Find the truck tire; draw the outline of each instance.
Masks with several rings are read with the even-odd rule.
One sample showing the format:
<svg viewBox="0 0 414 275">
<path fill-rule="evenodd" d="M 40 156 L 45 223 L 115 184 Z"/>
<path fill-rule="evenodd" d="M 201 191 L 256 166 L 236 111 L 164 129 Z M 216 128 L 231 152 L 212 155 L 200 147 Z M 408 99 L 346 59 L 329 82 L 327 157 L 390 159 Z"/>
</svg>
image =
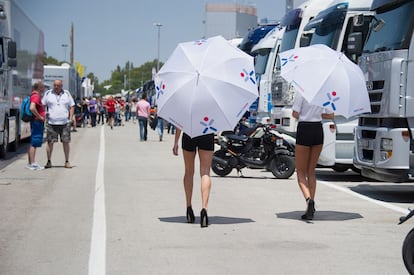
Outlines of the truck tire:
<svg viewBox="0 0 414 275">
<path fill-rule="evenodd" d="M 0 158 L 5 158 L 8 151 L 8 144 L 9 136 L 8 125 L 7 118 L 5 119 L 4 128 L 2 144 L 0 146 Z"/>
<path fill-rule="evenodd" d="M 409 273 L 410 274 L 414 274 L 414 227 L 407 235 L 403 243 L 402 252 L 403 260 L 406 267 Z"/>
<path fill-rule="evenodd" d="M 15 129 L 15 134 L 14 132 L 15 137 L 15 141 L 11 143 L 9 148 L 10 152 L 16 152 L 19 146 L 20 142 L 19 127 L 20 127 L 18 117 L 19 119 L 19 115 L 16 116 L 17 121 Z"/>
</svg>

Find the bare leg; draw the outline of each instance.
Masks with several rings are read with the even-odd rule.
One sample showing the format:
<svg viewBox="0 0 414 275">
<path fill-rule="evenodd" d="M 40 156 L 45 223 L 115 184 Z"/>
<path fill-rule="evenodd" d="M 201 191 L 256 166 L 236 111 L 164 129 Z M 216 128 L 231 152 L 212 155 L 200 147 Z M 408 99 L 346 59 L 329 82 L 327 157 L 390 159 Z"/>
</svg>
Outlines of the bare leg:
<svg viewBox="0 0 414 275">
<path fill-rule="evenodd" d="M 310 149 L 310 153 L 308 161 L 308 168 L 307 172 L 308 184 L 310 193 L 310 197 L 314 200 L 316 191 L 316 179 L 315 170 L 323 145 L 315 145 L 317 146 L 312 146 Z"/>
<path fill-rule="evenodd" d="M 53 151 L 53 142 L 48 142 L 46 149 L 47 155 L 47 159 L 50 160 L 51 160 L 51 156 Z"/>
<path fill-rule="evenodd" d="M 36 148 L 32 146 L 30 146 L 28 152 L 28 163 L 31 164 L 35 162 L 35 158 Z"/>
<path fill-rule="evenodd" d="M 65 161 L 69 161 L 69 158 L 70 146 L 68 142 L 63 142 L 63 148 L 65 157 Z"/>
<path fill-rule="evenodd" d="M 298 184 L 302 192 L 305 199 L 309 198 L 311 196 L 310 191 L 308 180 L 307 172 L 308 172 L 308 162 L 310 154 L 310 147 L 305 146 L 301 145 L 296 145 L 295 150 L 295 156 L 296 168 L 297 178 Z"/>
<path fill-rule="evenodd" d="M 183 151 L 183 155 L 185 167 L 185 171 L 183 180 L 186 199 L 186 206 L 188 207 L 192 205 L 193 182 L 194 172 L 194 163 L 196 152 L 187 151 L 185 150 L 181 150 Z"/>
<path fill-rule="evenodd" d="M 199 154 L 200 166 L 201 188 L 202 204 L 202 208 L 208 209 L 208 204 L 211 187 L 211 181 L 210 174 L 211 164 L 213 156 L 213 151 L 201 150 L 198 151 Z"/>
</svg>

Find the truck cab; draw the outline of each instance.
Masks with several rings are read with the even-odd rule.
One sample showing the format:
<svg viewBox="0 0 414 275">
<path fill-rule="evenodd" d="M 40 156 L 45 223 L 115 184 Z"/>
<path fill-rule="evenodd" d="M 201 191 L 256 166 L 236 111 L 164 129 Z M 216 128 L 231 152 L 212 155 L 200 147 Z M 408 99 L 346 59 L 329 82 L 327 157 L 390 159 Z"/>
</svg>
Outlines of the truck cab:
<svg viewBox="0 0 414 275">
<path fill-rule="evenodd" d="M 371 114 L 360 115 L 355 133 L 354 165 L 361 169 L 362 175 L 381 181 L 389 181 L 402 182 L 412 178 L 414 171 L 414 143 L 413 139 L 414 123 L 414 64 L 413 60 L 414 52 L 414 39 L 413 35 L 414 23 L 414 0 L 374 0 L 371 9 L 376 14 L 371 23 L 367 40 L 363 44 L 363 39 L 358 39 L 358 35 L 354 35 L 355 40 L 353 48 L 363 47 L 363 53 L 359 60 L 359 64 L 365 75 L 371 106 Z"/>
<path fill-rule="evenodd" d="M 324 44 L 335 50 L 342 52 L 351 60 L 356 64 L 362 52 L 348 49 L 348 40 L 350 35 L 358 33 L 362 40 L 366 39 L 369 29 L 369 25 L 374 13 L 369 11 L 372 0 L 348 0 L 350 1 L 333 3 L 330 7 L 322 11 L 305 26 L 304 31 L 314 31 L 310 41 L 310 45 L 319 44 Z M 320 157 L 319 164 L 323 166 L 330 166 L 336 171 L 341 172 L 350 168 L 359 172 L 359 170 L 353 166 L 354 130 L 358 123 L 358 117 L 346 118 L 340 115 L 336 115 L 333 122 L 330 121 L 324 122 L 324 134 L 325 143 Z M 290 116 L 290 111 L 284 113 Z"/>
<path fill-rule="evenodd" d="M 257 114 L 256 122 L 260 123 L 265 123 L 271 119 L 273 106 L 272 105 L 272 78 L 276 68 L 276 62 L 284 32 L 284 28 L 277 26 L 272 30 L 252 48 L 252 53 L 255 58 L 255 67 L 256 79 L 258 84 L 259 94 Z"/>
</svg>

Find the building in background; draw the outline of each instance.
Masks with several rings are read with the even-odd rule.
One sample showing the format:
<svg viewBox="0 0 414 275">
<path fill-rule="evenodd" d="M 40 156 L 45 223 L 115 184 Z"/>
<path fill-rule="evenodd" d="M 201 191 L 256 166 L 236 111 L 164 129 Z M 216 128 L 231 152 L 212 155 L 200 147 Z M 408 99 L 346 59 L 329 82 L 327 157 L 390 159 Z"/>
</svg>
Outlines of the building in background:
<svg viewBox="0 0 414 275">
<path fill-rule="evenodd" d="M 204 34 L 206 38 L 218 35 L 221 35 L 228 40 L 239 37 L 243 37 L 250 29 L 255 28 L 258 24 L 257 11 L 255 6 L 249 5 L 245 5 L 234 3 L 209 3 L 207 2 L 205 7 Z"/>
</svg>

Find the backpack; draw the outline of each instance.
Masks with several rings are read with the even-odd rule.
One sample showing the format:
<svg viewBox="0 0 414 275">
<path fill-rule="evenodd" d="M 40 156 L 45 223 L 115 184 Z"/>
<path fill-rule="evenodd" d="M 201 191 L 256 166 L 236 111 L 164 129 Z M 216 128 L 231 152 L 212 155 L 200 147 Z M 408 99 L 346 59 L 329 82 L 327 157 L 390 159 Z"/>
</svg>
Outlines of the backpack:
<svg viewBox="0 0 414 275">
<path fill-rule="evenodd" d="M 24 98 L 21 105 L 20 116 L 21 120 L 25 122 L 29 122 L 33 120 L 35 118 L 30 110 L 30 97 L 32 96 L 28 96 Z"/>
</svg>

